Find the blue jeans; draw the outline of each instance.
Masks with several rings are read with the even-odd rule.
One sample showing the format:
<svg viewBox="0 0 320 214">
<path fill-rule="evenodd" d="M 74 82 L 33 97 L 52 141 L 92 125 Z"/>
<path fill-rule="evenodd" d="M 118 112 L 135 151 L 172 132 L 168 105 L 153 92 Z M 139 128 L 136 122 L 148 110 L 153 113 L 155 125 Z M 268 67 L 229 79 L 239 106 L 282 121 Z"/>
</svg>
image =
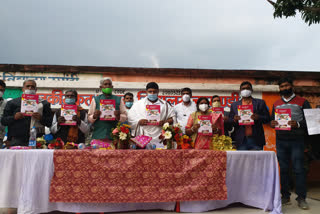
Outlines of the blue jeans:
<svg viewBox="0 0 320 214">
<path fill-rule="evenodd" d="M 245 137 L 242 143 L 242 144 L 237 147 L 237 150 L 263 150 L 263 146 L 261 146 L 257 145 L 254 138 L 252 137 Z"/>
<path fill-rule="evenodd" d="M 290 177 L 289 173 L 290 161 L 291 159 L 294 175 L 295 173 L 296 185 L 296 193 L 299 198 L 306 199 L 306 177 L 304 165 L 304 137 L 298 137 L 292 140 L 287 140 L 277 139 L 276 141 L 277 157 L 279 162 L 280 168 L 281 191 L 282 197 L 286 198 L 290 198 L 290 188 L 289 183 Z"/>
</svg>

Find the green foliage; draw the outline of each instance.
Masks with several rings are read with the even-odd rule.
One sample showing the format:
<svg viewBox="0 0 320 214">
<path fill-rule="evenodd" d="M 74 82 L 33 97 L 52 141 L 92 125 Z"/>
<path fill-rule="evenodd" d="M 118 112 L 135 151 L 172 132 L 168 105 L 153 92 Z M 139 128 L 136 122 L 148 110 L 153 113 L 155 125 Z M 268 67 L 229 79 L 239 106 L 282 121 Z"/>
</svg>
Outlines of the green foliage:
<svg viewBox="0 0 320 214">
<path fill-rule="evenodd" d="M 275 10 L 273 14 L 275 18 L 280 18 L 284 17 L 286 18 L 291 16 L 295 16 L 297 12 L 300 12 L 302 18 L 308 25 L 320 23 L 320 0 L 277 0 L 276 2 L 270 1 L 269 2 L 273 5 Z"/>
</svg>

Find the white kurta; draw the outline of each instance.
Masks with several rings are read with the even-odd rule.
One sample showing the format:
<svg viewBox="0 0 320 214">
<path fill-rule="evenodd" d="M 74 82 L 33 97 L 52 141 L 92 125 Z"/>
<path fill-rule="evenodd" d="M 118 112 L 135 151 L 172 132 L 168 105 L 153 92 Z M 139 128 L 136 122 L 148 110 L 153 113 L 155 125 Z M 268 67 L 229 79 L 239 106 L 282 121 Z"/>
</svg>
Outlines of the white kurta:
<svg viewBox="0 0 320 214">
<path fill-rule="evenodd" d="M 189 105 L 187 106 L 182 102 L 174 106 L 175 118 L 175 122 L 179 123 L 181 126 L 181 130 L 182 128 L 183 133 L 185 133 L 185 126 L 187 125 L 188 119 L 191 113 L 197 111 L 197 107 L 195 103 L 196 102 L 191 101 Z"/>
<path fill-rule="evenodd" d="M 174 111 L 172 107 L 165 101 L 159 99 L 154 103 L 150 102 L 147 98 L 144 98 L 135 103 L 134 104 L 130 110 L 128 114 L 128 121 L 130 126 L 131 124 L 131 128 L 134 132 L 138 123 L 141 119 L 146 119 L 146 105 L 160 105 L 160 120 L 166 120 L 174 117 Z M 152 144 L 156 144 L 158 148 L 162 146 L 158 144 L 161 140 L 159 138 L 162 128 L 161 126 L 155 126 L 147 125 L 145 126 L 139 126 L 137 130 L 136 136 L 139 135 L 146 135 L 152 137 L 151 145 Z"/>
</svg>

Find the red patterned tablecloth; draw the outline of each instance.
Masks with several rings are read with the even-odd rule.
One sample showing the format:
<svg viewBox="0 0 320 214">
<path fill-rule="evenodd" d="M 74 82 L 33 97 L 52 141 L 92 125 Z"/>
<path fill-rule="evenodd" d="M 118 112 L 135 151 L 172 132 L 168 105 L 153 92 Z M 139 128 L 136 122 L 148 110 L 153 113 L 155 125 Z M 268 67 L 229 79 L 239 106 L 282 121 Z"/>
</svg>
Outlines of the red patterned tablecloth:
<svg viewBox="0 0 320 214">
<path fill-rule="evenodd" d="M 226 166 L 227 156 L 226 152 L 221 151 L 201 150 L 54 150 L 54 175 L 51 182 L 50 191 L 50 202 L 69 202 L 92 203 L 118 203 L 143 202 L 195 201 L 212 200 L 227 200 L 226 173 Z"/>
</svg>

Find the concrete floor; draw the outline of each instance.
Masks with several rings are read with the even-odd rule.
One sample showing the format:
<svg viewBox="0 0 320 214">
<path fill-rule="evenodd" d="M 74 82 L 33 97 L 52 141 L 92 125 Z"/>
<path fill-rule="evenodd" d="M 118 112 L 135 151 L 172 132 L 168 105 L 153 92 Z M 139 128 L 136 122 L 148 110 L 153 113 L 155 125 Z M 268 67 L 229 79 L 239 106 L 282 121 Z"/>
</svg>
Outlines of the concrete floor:
<svg viewBox="0 0 320 214">
<path fill-rule="evenodd" d="M 306 202 L 307 201 L 311 209 L 307 210 L 303 210 L 301 209 L 297 206 L 297 202 L 295 201 L 296 195 L 293 194 L 291 197 L 291 205 L 287 205 L 282 207 L 282 210 L 283 214 L 320 214 L 320 201 L 307 198 Z M 232 205 L 229 207 L 217 210 L 210 211 L 205 213 L 206 214 L 212 213 L 217 214 L 265 214 L 269 213 L 263 210 L 251 207 L 246 206 L 239 204 L 235 204 L 237 205 Z M 139 212 L 128 212 L 125 214 L 173 214 L 173 212 L 155 211 L 143 211 Z"/>
<path fill-rule="evenodd" d="M 311 209 L 307 210 L 302 210 L 297 206 L 297 202 L 295 200 L 296 196 L 293 194 L 291 197 L 291 205 L 287 205 L 282 207 L 282 210 L 284 214 L 320 214 L 320 200 L 315 200 L 307 198 L 307 201 Z M 239 204 L 234 204 L 230 206 L 222 209 L 210 211 L 204 213 L 225 214 L 265 214 L 269 213 L 263 210 Z M 120 214 L 173 214 L 176 212 L 158 211 L 138 211 L 136 212 L 125 212 Z M 0 209 L 0 214 L 8 214 L 7 209 Z M 12 209 L 9 213 L 12 214 L 16 213 L 16 210 Z M 64 212 L 50 212 L 53 213 L 57 213 L 61 214 Z"/>
</svg>

